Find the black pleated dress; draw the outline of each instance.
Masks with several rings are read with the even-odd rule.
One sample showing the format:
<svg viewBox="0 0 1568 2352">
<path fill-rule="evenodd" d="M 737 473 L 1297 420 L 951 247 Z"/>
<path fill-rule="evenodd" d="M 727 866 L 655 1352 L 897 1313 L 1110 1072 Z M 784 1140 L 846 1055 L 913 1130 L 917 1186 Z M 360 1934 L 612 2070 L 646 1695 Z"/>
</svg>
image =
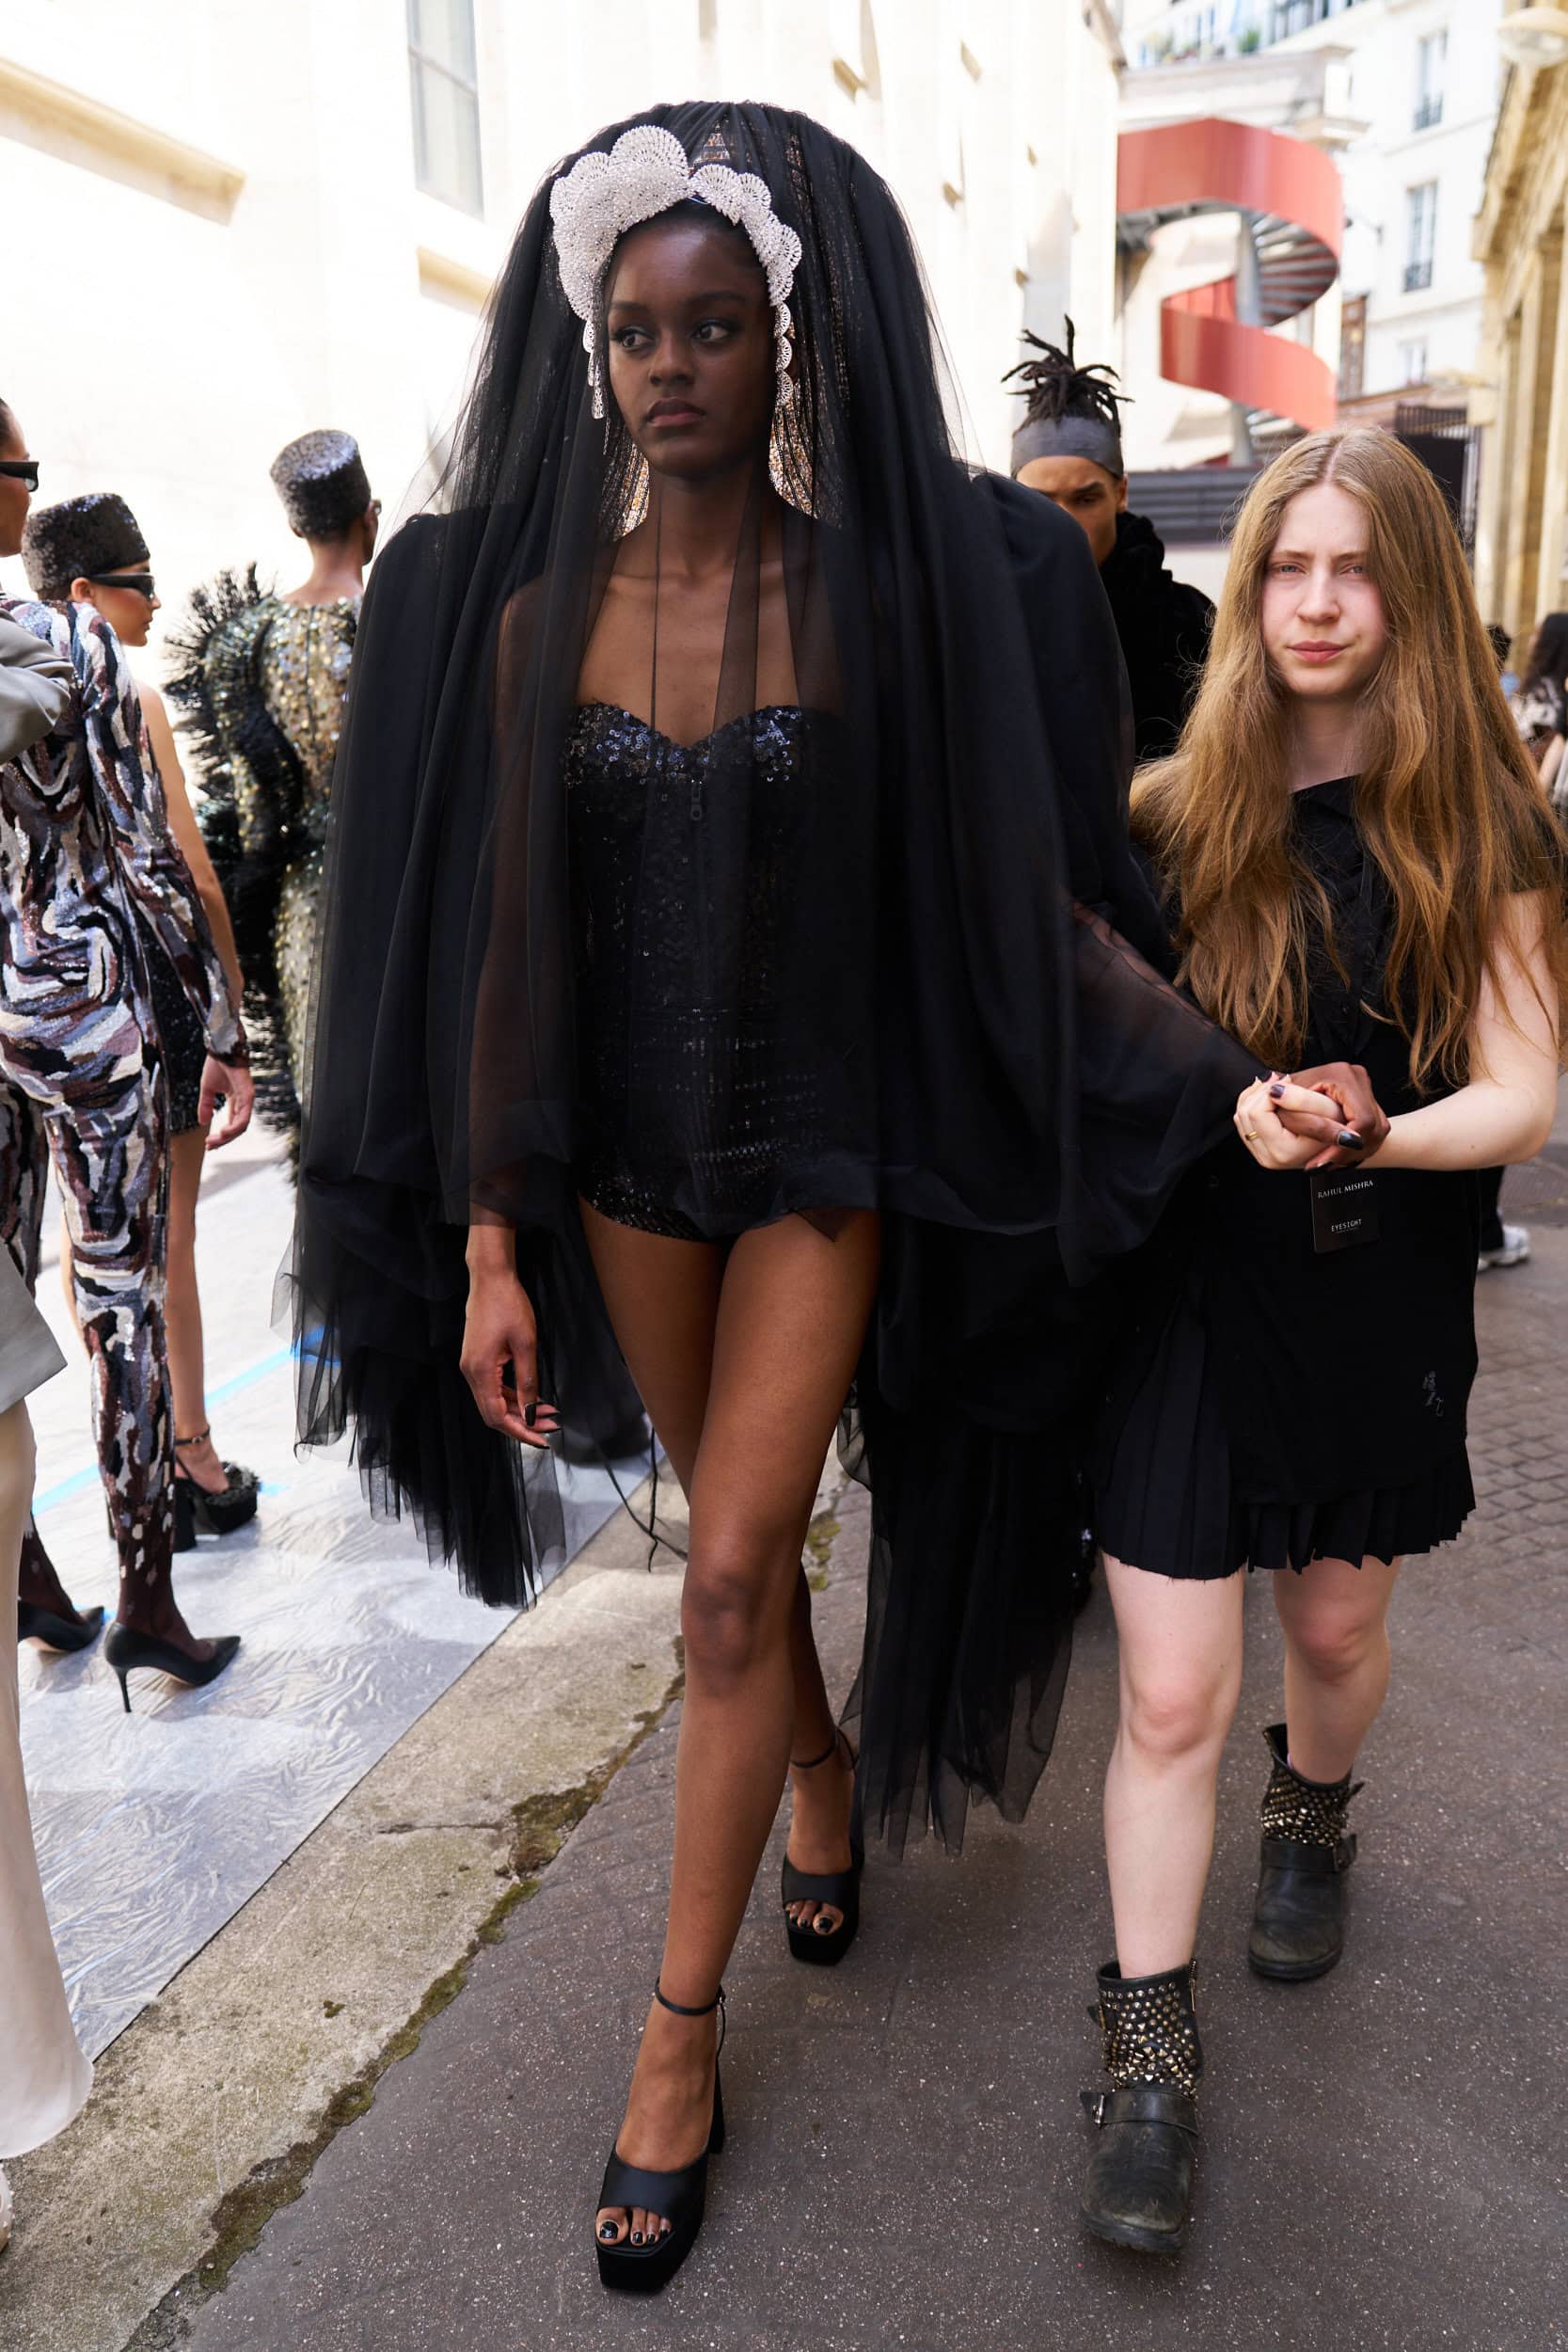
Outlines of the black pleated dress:
<svg viewBox="0 0 1568 2352">
<path fill-rule="evenodd" d="M 1142 1261 L 1128 1333 L 1105 1388 L 1095 1449 L 1096 1535 L 1108 1554 L 1167 1578 L 1219 1579 L 1243 1566 L 1304 1569 L 1317 1557 L 1389 1560 L 1429 1551 L 1458 1534 L 1474 1502 L 1465 1442 L 1467 1403 L 1477 1365 L 1473 1306 L 1480 1213 L 1471 1173 L 1368 1169 L 1377 1237 L 1324 1253 L 1316 1248 L 1307 1176 L 1261 1168 L 1231 1136 L 1188 1176 Z M 1390 1115 L 1418 1107 L 1403 1037 L 1386 1015 L 1385 970 L 1391 926 L 1387 891 L 1355 824 L 1355 779 L 1338 779 L 1297 794 L 1293 813 L 1299 845 L 1328 893 L 1343 977 L 1322 952 L 1311 974 L 1308 1030 L 1300 1067 L 1335 1059 L 1360 1062 Z"/>
</svg>

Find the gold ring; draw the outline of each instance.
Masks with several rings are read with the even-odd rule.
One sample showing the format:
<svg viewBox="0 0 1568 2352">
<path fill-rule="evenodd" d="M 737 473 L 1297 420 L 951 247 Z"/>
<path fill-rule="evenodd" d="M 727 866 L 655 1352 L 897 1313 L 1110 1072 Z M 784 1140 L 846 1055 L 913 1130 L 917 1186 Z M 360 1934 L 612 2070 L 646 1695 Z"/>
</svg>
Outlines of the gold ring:
<svg viewBox="0 0 1568 2352">
<path fill-rule="evenodd" d="M 1243 1138 L 1249 1142 L 1253 1142 L 1257 1140 L 1256 1132 L 1249 1128 L 1243 1131 Z"/>
</svg>

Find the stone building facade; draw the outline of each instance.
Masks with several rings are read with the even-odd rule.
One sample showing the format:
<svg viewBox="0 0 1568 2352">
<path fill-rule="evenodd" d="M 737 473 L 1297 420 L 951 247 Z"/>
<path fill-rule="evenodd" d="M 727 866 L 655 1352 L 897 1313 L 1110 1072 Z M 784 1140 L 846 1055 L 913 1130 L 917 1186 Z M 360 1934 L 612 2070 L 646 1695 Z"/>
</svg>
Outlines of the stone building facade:
<svg viewBox="0 0 1568 2352">
<path fill-rule="evenodd" d="M 1472 397 L 1472 418 L 1487 429 L 1475 566 L 1478 591 L 1485 616 L 1509 628 L 1520 652 L 1527 635 L 1544 612 L 1568 608 L 1568 291 L 1565 287 L 1565 216 L 1568 213 L 1568 65 L 1546 69 L 1512 68 L 1507 74 L 1475 232 L 1475 250 L 1486 278 L 1485 337 L 1479 370 L 1483 387 Z"/>
<path fill-rule="evenodd" d="M 554 162 L 601 125 L 659 98 L 744 93 L 804 108 L 862 147 L 899 193 L 923 252 L 976 454 L 1005 466 L 1014 406 L 999 385 L 1025 323 L 1054 329 L 1069 309 L 1097 348 L 1113 333 L 1117 38 L 1111 0 L 575 0 L 564 8 L 515 0 L 30 0 L 0 20 L 0 202 L 8 222 L 2 394 L 15 405 L 43 467 L 40 498 L 119 487 L 143 520 L 169 599 L 217 565 L 252 557 L 284 574 L 299 564 L 266 478 L 267 462 L 290 437 L 325 423 L 355 431 L 389 516 L 404 503 L 457 405 L 487 292 L 532 189 Z"/>
</svg>

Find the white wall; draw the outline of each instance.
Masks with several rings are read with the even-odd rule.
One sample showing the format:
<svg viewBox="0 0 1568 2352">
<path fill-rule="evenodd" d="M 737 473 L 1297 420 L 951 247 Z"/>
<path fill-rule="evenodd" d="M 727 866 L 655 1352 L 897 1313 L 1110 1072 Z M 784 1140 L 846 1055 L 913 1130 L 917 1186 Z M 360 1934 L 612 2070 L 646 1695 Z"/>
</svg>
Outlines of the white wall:
<svg viewBox="0 0 1568 2352">
<path fill-rule="evenodd" d="M 353 430 L 388 510 L 395 509 L 457 401 L 478 327 L 481 297 L 542 174 L 599 126 L 657 99 L 739 92 L 805 108 L 860 146 L 894 183 L 920 243 L 981 454 L 1004 466 L 1016 408 L 999 387 L 1023 318 L 1053 330 L 1069 304 L 1089 343 L 1104 343 L 1113 320 L 1116 68 L 1103 8 L 1076 0 L 477 0 L 485 213 L 480 220 L 418 191 L 414 178 L 404 0 L 32 0 L 0 16 L 0 199 L 8 232 L 0 381 L 43 466 L 40 501 L 100 486 L 121 489 L 144 524 L 168 602 L 220 564 L 258 557 L 265 568 L 297 573 L 300 562 L 266 478 L 266 465 L 287 438 L 323 423 Z M 238 194 L 214 195 L 226 166 Z"/>
</svg>

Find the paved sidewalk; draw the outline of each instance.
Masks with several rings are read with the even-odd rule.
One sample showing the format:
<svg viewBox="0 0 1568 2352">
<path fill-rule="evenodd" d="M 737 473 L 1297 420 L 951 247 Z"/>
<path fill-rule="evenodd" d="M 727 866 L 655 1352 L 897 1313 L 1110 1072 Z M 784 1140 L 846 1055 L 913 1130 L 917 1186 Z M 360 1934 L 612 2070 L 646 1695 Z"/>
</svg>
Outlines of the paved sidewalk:
<svg viewBox="0 0 1568 2352">
<path fill-rule="evenodd" d="M 1180 2264 L 1143 2262 L 1081 2237 L 1073 2217 L 1086 2133 L 1075 2094 L 1094 2079 L 1095 2035 L 1083 2011 L 1109 1942 L 1098 1840 L 1098 1788 L 1114 1721 L 1114 1648 L 1102 1594 L 1085 1620 L 1055 1760 L 1023 1830 L 980 1820 L 958 1867 L 927 1850 L 869 1871 L 862 1941 L 841 1970 L 810 1975 L 785 1959 L 769 1858 L 730 1975 L 729 2149 L 716 2166 L 705 2238 L 673 2288 L 649 2306 L 605 2297 L 594 2274 L 589 2222 L 657 1953 L 675 1737 L 673 1716 L 620 1772 L 456 2000 L 382 2081 L 371 2110 L 325 2149 L 304 2192 L 192 2319 L 166 2315 L 137 2340 L 213 2352 L 571 2352 L 678 2344 L 695 2352 L 1089 2346 L 1346 2352 L 1542 2352 L 1568 2342 L 1568 2207 L 1565 2203 L 1561 1565 L 1568 1513 L 1561 1332 L 1568 1305 L 1568 1232 L 1541 1232 L 1531 1270 L 1487 1278 L 1481 1296 L 1486 1358 L 1474 1449 L 1484 1508 L 1464 1544 L 1410 1572 L 1397 1609 L 1395 1690 L 1366 1756 L 1352 1954 L 1330 1979 L 1292 1990 L 1252 1980 L 1241 1958 L 1278 1646 L 1266 1590 L 1254 1595 L 1245 1694 L 1224 1775 L 1220 1840 L 1204 1932 L 1208 2078 L 1197 2233 Z M 863 1502 L 847 1497 L 819 1618 L 833 1676 L 847 1678 L 856 1651 Z"/>
</svg>

